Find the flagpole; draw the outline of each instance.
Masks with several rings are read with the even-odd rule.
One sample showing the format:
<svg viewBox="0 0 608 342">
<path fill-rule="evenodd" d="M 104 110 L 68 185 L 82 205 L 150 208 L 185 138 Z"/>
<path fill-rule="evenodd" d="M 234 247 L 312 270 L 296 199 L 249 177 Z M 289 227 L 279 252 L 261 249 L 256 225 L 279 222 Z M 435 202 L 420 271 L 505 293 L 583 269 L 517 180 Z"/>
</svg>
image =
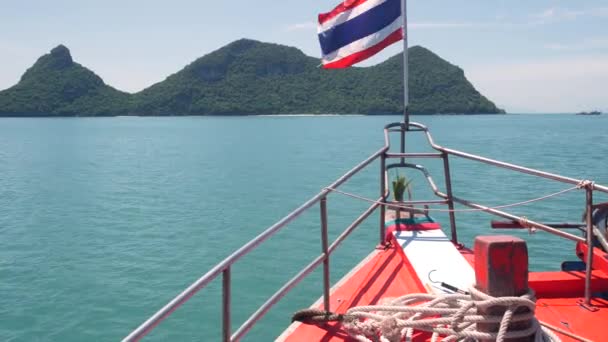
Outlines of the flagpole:
<svg viewBox="0 0 608 342">
<path fill-rule="evenodd" d="M 409 88 L 408 75 L 409 71 L 408 58 L 408 41 L 407 18 L 407 0 L 401 0 L 402 13 L 403 25 L 403 42 L 404 46 L 403 51 L 403 65 L 404 78 L 403 82 L 404 90 L 404 119 L 405 129 L 408 130 L 409 128 L 409 113 L 408 109 L 409 103 Z"/>
</svg>

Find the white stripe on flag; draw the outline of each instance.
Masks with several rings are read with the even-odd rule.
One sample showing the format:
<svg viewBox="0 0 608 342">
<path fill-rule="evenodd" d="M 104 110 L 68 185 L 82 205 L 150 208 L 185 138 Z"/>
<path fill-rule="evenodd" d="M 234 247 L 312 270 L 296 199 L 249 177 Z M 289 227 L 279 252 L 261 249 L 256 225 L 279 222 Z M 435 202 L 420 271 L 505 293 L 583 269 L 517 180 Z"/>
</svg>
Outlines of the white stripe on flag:
<svg viewBox="0 0 608 342">
<path fill-rule="evenodd" d="M 364 38 L 360 39 L 329 54 L 323 56 L 322 60 L 323 64 L 331 63 L 367 49 L 381 42 L 398 29 L 402 27 L 402 17 L 400 16 L 392 23 L 381 30 Z"/>
<path fill-rule="evenodd" d="M 327 30 L 343 23 L 349 20 L 353 19 L 371 9 L 387 1 L 388 0 L 368 0 L 362 4 L 350 10 L 341 13 L 335 17 L 329 20 L 322 24 L 318 24 L 318 33 L 321 33 Z"/>
</svg>

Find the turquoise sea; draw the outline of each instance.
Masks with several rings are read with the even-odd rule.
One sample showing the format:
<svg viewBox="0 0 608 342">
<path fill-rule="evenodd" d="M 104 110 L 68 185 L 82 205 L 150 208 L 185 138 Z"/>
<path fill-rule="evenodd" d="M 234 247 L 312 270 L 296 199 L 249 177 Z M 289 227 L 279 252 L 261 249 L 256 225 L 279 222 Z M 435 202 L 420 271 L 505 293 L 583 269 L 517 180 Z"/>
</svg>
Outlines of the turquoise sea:
<svg viewBox="0 0 608 342">
<path fill-rule="evenodd" d="M 382 126 L 400 119 L 396 116 L 230 117 L 0 119 L 0 341 L 118 341 L 215 264 L 382 146 Z M 413 117 L 429 126 L 438 144 L 577 178 L 592 179 L 608 185 L 608 116 L 585 117 L 570 115 L 510 115 L 506 116 L 451 116 Z M 314 208 L 238 264 L 233 271 L 233 315 L 235 328 L 275 291 L 320 253 L 318 208 Z M 454 158 L 452 164 L 455 194 L 494 206 L 531 199 L 570 187 Z M 215 282 L 157 328 L 147 340 L 156 341 L 220 340 L 220 281 Z M 271 341 L 289 324 L 293 312 L 314 302 L 322 294 L 319 271 L 289 294 L 246 338 L 253 341 Z M 374 249 L 378 236 L 378 214 L 361 226 L 332 258 L 333 283 Z M 512 209 L 514 213 L 545 221 L 580 221 L 585 195 L 578 190 L 551 200 Z M 574 260 L 573 243 L 541 232 L 533 235 L 514 233 L 528 239 L 533 270 L 558 269 L 562 260 Z M 337 236 L 368 204 L 333 193 L 328 200 L 331 237 Z M 477 213 L 461 213 L 457 218 L 461 240 L 470 246 L 474 235 L 494 233 L 489 229 L 490 216 Z M 343 189 L 367 197 L 378 197 L 378 162 L 346 184 Z M 411 174 L 414 192 L 421 199 L 430 195 L 420 175 Z M 441 163 L 419 160 L 427 164 L 438 184 L 443 185 Z M 429 151 L 420 135 L 407 145 L 416 151 Z M 446 222 L 444 213 L 435 217 Z M 606 201 L 606 196 L 598 196 L 597 201 Z"/>
</svg>

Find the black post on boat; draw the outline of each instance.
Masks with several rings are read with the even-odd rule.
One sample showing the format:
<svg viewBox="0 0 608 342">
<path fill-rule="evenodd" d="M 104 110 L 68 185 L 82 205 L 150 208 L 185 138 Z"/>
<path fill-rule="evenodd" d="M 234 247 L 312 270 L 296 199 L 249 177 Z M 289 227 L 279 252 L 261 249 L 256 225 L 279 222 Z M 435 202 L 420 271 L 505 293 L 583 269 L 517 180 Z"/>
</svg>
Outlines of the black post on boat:
<svg viewBox="0 0 608 342">
<path fill-rule="evenodd" d="M 403 51 L 403 73 L 404 77 L 403 81 L 404 95 L 404 121 L 405 129 L 408 130 L 409 128 L 409 115 L 408 111 L 409 103 L 409 82 L 408 76 L 409 72 L 408 55 L 408 41 L 407 18 L 407 0 L 402 0 L 401 3 L 402 7 L 403 29 L 403 42 L 404 46 Z"/>
<path fill-rule="evenodd" d="M 320 201 L 321 227 L 321 233 L 323 260 L 323 296 L 324 310 L 328 313 L 330 310 L 330 266 L 329 262 L 330 254 L 329 249 L 328 226 L 327 203 L 327 196 L 323 196 Z"/>
<path fill-rule="evenodd" d="M 407 18 L 407 0 L 401 0 L 402 11 L 403 27 L 403 89 L 404 99 L 403 108 L 404 112 L 403 125 L 401 132 L 401 153 L 405 153 L 405 139 L 406 131 L 409 130 L 409 114 L 408 110 L 409 104 L 409 82 L 408 75 L 409 71 L 408 56 L 408 41 Z M 401 158 L 401 163 L 405 163 L 405 158 Z"/>
<path fill-rule="evenodd" d="M 593 183 L 586 185 L 586 215 L 585 219 L 587 227 L 586 228 L 586 235 L 587 253 L 586 266 L 585 289 L 585 294 L 584 305 L 591 307 L 592 305 L 591 301 L 592 293 L 591 284 L 592 280 L 593 260 L 593 248 L 594 250 L 593 241 L 593 227 L 594 229 L 593 220 Z"/>
</svg>

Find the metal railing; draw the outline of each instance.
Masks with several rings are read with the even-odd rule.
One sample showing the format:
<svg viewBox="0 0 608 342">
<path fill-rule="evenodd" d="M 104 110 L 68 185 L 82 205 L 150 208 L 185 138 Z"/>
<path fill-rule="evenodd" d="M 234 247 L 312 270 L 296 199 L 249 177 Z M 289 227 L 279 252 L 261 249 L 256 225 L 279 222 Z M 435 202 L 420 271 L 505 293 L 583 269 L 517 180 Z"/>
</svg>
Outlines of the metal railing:
<svg viewBox="0 0 608 342">
<path fill-rule="evenodd" d="M 410 123 L 408 128 L 413 127 L 417 131 L 423 131 L 430 146 L 437 151 L 441 152 L 445 167 L 447 194 L 440 193 L 436 187 L 432 189 L 436 195 L 449 201 L 453 202 L 457 202 L 465 206 L 476 209 L 501 217 L 516 221 L 520 221 L 525 220 L 527 225 L 573 241 L 587 244 L 586 276 L 585 277 L 585 305 L 591 305 L 591 287 L 593 263 L 593 236 L 597 238 L 604 244 L 606 243 L 605 238 L 600 234 L 595 234 L 592 216 L 593 210 L 595 207 L 593 203 L 593 191 L 599 191 L 608 194 L 608 187 L 600 185 L 590 181 L 576 179 L 525 167 L 479 156 L 456 150 L 443 147 L 435 143 L 427 127 L 418 123 Z M 453 196 L 451 192 L 451 180 L 448 163 L 448 156 L 451 155 L 530 175 L 563 183 L 580 186 L 586 191 L 586 238 L 582 238 L 572 234 L 567 233 L 544 224 L 537 222 L 502 211 L 485 206 Z M 455 232 L 455 226 L 450 215 L 453 235 Z M 387 128 L 384 135 L 388 135 Z M 454 234 L 451 240 L 455 241 Z M 451 214 L 455 211 L 451 210 Z"/>
<path fill-rule="evenodd" d="M 222 329 L 223 341 L 238 341 L 278 302 L 298 284 L 316 269 L 323 264 L 323 304 L 326 311 L 330 311 L 330 256 L 351 233 L 380 207 L 379 242 L 383 242 L 385 238 L 385 216 L 389 190 L 387 182 L 389 169 L 395 167 L 409 167 L 422 171 L 432 190 L 441 200 L 414 201 L 409 204 L 442 204 L 448 206 L 450 223 L 451 239 L 454 243 L 458 242 L 454 203 L 458 203 L 497 216 L 517 221 L 523 218 L 512 214 L 459 198 L 453 195 L 449 159 L 450 155 L 552 180 L 575 185 L 583 184 L 583 181 L 482 157 L 443 147 L 435 143 L 427 127 L 418 123 L 395 123 L 387 125 L 384 129 L 384 146 L 299 207 L 229 256 L 196 281 L 127 336 L 122 341 L 139 341 L 176 310 L 211 282 L 221 276 L 222 280 Z M 263 304 L 233 333 L 232 329 L 231 302 L 231 270 L 233 265 L 280 231 L 317 203 L 319 205 L 321 224 L 321 254 L 286 283 Z M 327 196 L 377 159 L 380 159 L 380 197 L 356 219 L 330 244 L 328 239 L 327 212 Z M 587 226 L 585 239 L 538 222 L 526 219 L 529 226 L 578 242 L 586 243 L 588 247 L 585 292 L 586 303 L 589 304 L 591 296 L 591 276 L 593 256 L 593 246 L 592 239 L 594 232 L 591 213 L 593 208 L 593 190 L 608 193 L 608 188 L 588 181 L 585 185 L 587 204 Z M 404 162 L 409 158 L 437 158 L 443 160 L 446 191 L 442 192 L 438 189 L 429 172 L 421 166 Z M 405 153 L 406 132 L 423 132 L 426 136 L 429 145 L 440 153 Z M 400 133 L 400 153 L 390 153 L 390 133 Z M 400 163 L 387 165 L 387 160 L 400 159 Z"/>
<path fill-rule="evenodd" d="M 386 145 L 356 166 L 323 190 L 239 249 L 221 262 L 200 278 L 127 336 L 122 341 L 139 341 L 160 323 L 198 292 L 221 275 L 222 279 L 222 295 L 223 341 L 233 341 L 241 339 L 263 315 L 293 288 L 318 267 L 323 264 L 324 286 L 323 290 L 325 309 L 329 311 L 329 292 L 330 288 L 329 269 L 329 257 L 336 249 L 356 228 L 380 206 L 379 204 L 372 205 L 366 210 L 348 227 L 338 237 L 330 246 L 327 234 L 327 197 L 332 189 L 336 189 L 377 159 L 386 153 L 390 146 Z M 321 221 L 322 249 L 323 253 L 315 259 L 273 295 L 233 333 L 231 325 L 231 267 L 244 256 L 251 252 L 316 204 L 320 204 Z M 384 194 L 380 199 L 387 198 Z M 386 184 L 381 187 L 386 189 Z"/>
</svg>

